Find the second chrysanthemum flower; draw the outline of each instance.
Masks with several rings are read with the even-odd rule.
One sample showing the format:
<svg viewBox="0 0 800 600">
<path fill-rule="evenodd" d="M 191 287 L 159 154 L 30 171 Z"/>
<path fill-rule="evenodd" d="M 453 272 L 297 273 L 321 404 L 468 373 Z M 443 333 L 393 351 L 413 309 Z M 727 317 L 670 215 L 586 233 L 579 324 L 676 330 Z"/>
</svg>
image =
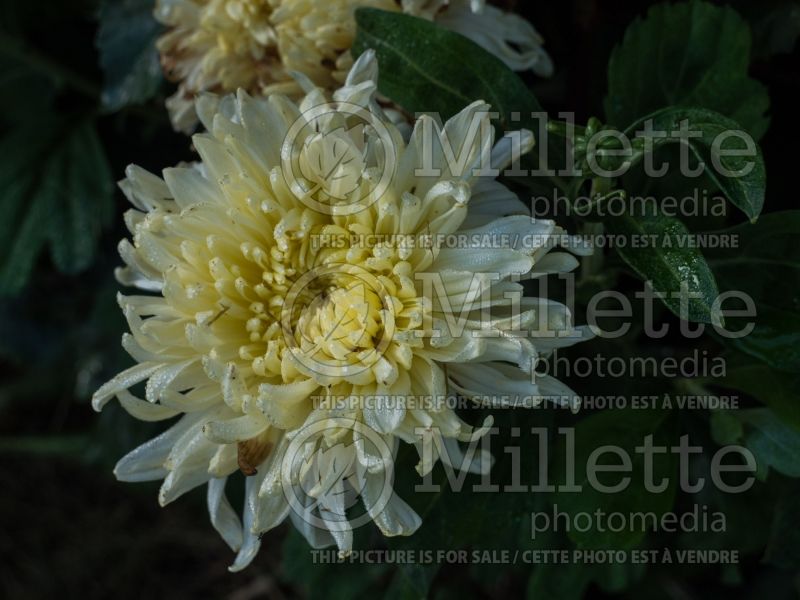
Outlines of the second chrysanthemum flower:
<svg viewBox="0 0 800 600">
<path fill-rule="evenodd" d="M 486 5 L 483 0 L 293 0 L 158 0 L 155 17 L 170 28 L 158 43 L 165 74 L 179 84 L 178 91 L 166 102 L 173 125 L 178 130 L 192 132 L 197 122 L 194 106 L 195 98 L 199 92 L 229 93 L 241 88 L 254 95 L 265 95 L 277 92 L 300 98 L 302 91 L 292 76 L 294 72 L 304 74 L 317 86 L 331 90 L 342 84 L 352 63 L 350 51 L 356 32 L 354 12 L 357 8 L 366 7 L 395 11 L 434 20 L 444 27 L 465 35 L 499 57 L 514 70 L 533 69 L 542 76 L 552 73 L 551 61 L 542 48 L 542 39 L 529 23 L 517 16 Z"/>
</svg>

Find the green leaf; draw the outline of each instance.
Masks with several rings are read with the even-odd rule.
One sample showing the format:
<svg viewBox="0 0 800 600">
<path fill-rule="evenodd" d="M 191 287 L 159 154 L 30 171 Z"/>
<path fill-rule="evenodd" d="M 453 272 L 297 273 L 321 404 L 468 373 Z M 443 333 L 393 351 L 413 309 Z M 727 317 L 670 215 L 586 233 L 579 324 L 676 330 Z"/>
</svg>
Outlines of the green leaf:
<svg viewBox="0 0 800 600">
<path fill-rule="evenodd" d="M 621 594 L 627 590 L 635 583 L 639 581 L 646 572 L 646 565 L 633 563 L 617 563 L 612 561 L 609 565 L 597 565 L 595 580 L 598 586 L 605 592 L 612 595 L 617 595 Z"/>
<path fill-rule="evenodd" d="M 96 243 L 102 227 L 110 222 L 113 216 L 113 202 L 109 201 L 113 192 L 112 175 L 102 147 L 92 123 L 76 129 L 65 142 L 61 166 L 65 171 L 64 186 L 59 203 L 61 207 L 57 219 L 51 225 L 49 238 L 54 262 L 62 273 L 75 273 L 88 267 L 94 256 Z"/>
<path fill-rule="evenodd" d="M 766 184 L 766 171 L 760 147 L 754 143 L 752 156 L 728 155 L 734 151 L 747 151 L 746 144 L 741 138 L 732 144 L 733 137 L 725 139 L 729 132 L 742 132 L 739 124 L 714 111 L 698 108 L 673 107 L 660 110 L 640 119 L 625 130 L 625 134 L 632 140 L 647 122 L 651 120 L 653 131 L 666 132 L 667 136 L 654 139 L 654 150 L 667 144 L 686 143 L 697 160 L 704 165 L 704 172 L 724 195 L 754 222 L 763 210 Z M 683 130 L 698 134 L 683 141 L 670 133 Z M 643 158 L 643 153 L 635 157 L 634 163 Z M 719 142 L 715 148 L 715 139 Z"/>
<path fill-rule="evenodd" d="M 585 593 L 590 583 L 594 583 L 605 592 L 609 594 L 620 594 L 629 589 L 646 571 L 645 565 L 617 563 L 612 561 L 606 564 L 590 564 L 578 562 L 551 564 L 542 565 L 535 570 L 528 583 L 527 596 L 530 600 L 576 600 L 586 597 Z"/>
<path fill-rule="evenodd" d="M 97 240 L 103 227 L 109 223 L 112 213 L 112 181 L 109 167 L 92 122 L 86 121 L 74 124 L 46 119 L 20 127 L 0 141 L 0 150 L 7 159 L 0 168 L 0 196 L 5 218 L 0 224 L 0 294 L 14 294 L 24 287 L 42 246 L 49 242 L 54 263 L 61 272 L 72 274 L 87 268 L 94 257 Z"/>
<path fill-rule="evenodd" d="M 424 567 L 418 565 L 399 565 L 392 578 L 383 595 L 384 600 L 414 600 L 427 597 L 427 585 L 425 591 L 421 592 L 407 574 L 408 570 L 421 569 Z"/>
<path fill-rule="evenodd" d="M 363 564 L 350 560 L 327 562 L 313 559 L 316 551 L 311 548 L 305 538 L 294 527 L 290 527 L 282 548 L 283 579 L 302 587 L 306 597 L 312 600 L 319 599 L 344 600 L 375 595 L 383 589 L 381 582 L 390 571 L 390 564 L 380 562 Z M 377 544 L 376 540 L 367 539 L 371 532 L 370 528 L 362 527 L 354 531 L 356 549 L 374 548 Z M 323 552 L 330 552 L 329 548 Z"/>
<path fill-rule="evenodd" d="M 411 112 L 437 112 L 445 120 L 476 100 L 486 100 L 498 113 L 501 129 L 518 129 L 526 127 L 537 133 L 529 113 L 533 111 L 542 111 L 540 104 L 521 79 L 500 60 L 467 38 L 442 28 L 427 20 L 402 14 L 366 8 L 356 10 L 358 30 L 352 51 L 356 57 L 368 49 L 375 49 L 380 67 L 378 90 Z"/>
<path fill-rule="evenodd" d="M 8 93 L 0 96 L 0 117 L 5 122 L 12 124 L 27 119 L 35 118 L 50 109 L 56 88 L 50 78 L 9 57 L 0 57 L 0 84 L 4 90 L 14 90 L 13 94 Z"/>
<path fill-rule="evenodd" d="M 530 548 L 541 542 L 531 537 L 531 512 L 545 510 L 547 494 L 520 492 L 487 492 L 473 487 L 481 484 L 481 476 L 466 473 L 460 487 L 451 479 L 442 464 L 437 465 L 431 475 L 433 483 L 440 487 L 437 491 L 422 491 L 414 488 L 423 482 L 414 467 L 420 459 L 413 447 L 401 446 L 396 463 L 394 489 L 422 518 L 422 524 L 418 531 L 407 537 L 399 536 L 386 540 L 390 550 L 411 551 L 420 556 L 425 552 L 435 553 L 469 548 L 473 552 L 507 551 L 518 546 Z M 524 432 L 536 427 L 549 431 L 553 421 L 553 411 L 494 411 L 497 433 L 490 442 L 495 461 L 491 475 L 491 483 L 503 487 L 514 483 L 525 486 L 539 482 L 538 461 L 534 460 L 539 447 L 538 435 L 511 436 L 512 427 Z M 425 561 L 421 564 L 401 565 L 403 586 L 413 591 L 416 597 L 426 597 L 442 563 Z M 472 564 L 472 569 L 478 579 L 491 578 L 495 564 Z M 517 447 L 522 465 L 516 464 L 510 452 L 502 452 L 501 447 Z M 470 410 L 469 422 L 480 422 L 480 417 Z M 503 515 L 497 519 L 487 519 L 485 515 Z M 451 472 L 450 476 L 458 479 L 459 473 Z"/>
<path fill-rule="evenodd" d="M 800 210 L 766 214 L 754 225 L 745 224 L 717 233 L 732 235 L 739 242 L 736 251 L 716 249 L 707 252 L 709 262 L 722 289 L 741 291 L 749 295 L 755 303 L 757 313 L 754 331 L 737 339 L 721 338 L 726 345 L 758 359 L 775 368 L 790 372 L 800 372 L 800 286 Z"/>
<path fill-rule="evenodd" d="M 485 523 L 475 517 L 486 509 L 489 494 L 472 493 L 472 485 L 478 480 L 476 476 L 467 476 L 461 489 L 453 491 L 442 466 L 437 466 L 431 481 L 439 487 L 438 491 L 418 491 L 414 488 L 423 481 L 414 468 L 419 456 L 411 447 L 400 451 L 395 471 L 396 475 L 395 490 L 424 520 L 419 530 L 412 536 L 391 538 L 388 542 L 389 547 L 398 550 L 432 550 L 455 549 L 467 544 L 474 544 L 482 539 Z M 415 568 L 405 568 L 404 574 L 414 589 L 420 590 L 426 586 L 432 574 Z M 439 565 L 432 565 L 435 571 Z"/>
<path fill-rule="evenodd" d="M 652 483 L 657 484 L 666 478 L 670 483 L 662 493 L 652 493 L 647 490 L 644 479 L 646 469 L 644 453 L 634 451 L 644 443 L 646 436 L 653 435 L 653 446 L 671 446 L 673 434 L 669 411 L 629 410 L 606 410 L 590 416 L 577 424 L 574 431 L 575 450 L 573 463 L 576 467 L 575 484 L 582 486 L 582 491 L 576 492 L 561 488 L 556 493 L 555 503 L 559 511 L 572 515 L 582 513 L 593 514 L 600 506 L 606 514 L 618 512 L 626 515 L 637 512 L 651 512 L 658 516 L 672 509 L 675 496 L 675 472 L 676 464 L 671 454 L 652 454 Z M 632 527 L 614 531 L 592 519 L 589 527 L 570 528 L 567 535 L 581 547 L 595 549 L 623 549 L 635 547 L 644 539 L 646 532 Z M 612 486 L 619 484 L 623 477 L 631 477 L 628 485 L 620 491 L 608 493 L 595 489 L 589 484 L 585 469 L 591 454 L 604 446 L 614 446 L 623 449 L 631 459 L 630 473 L 598 473 L 598 479 L 603 485 Z M 562 435 L 558 449 L 555 470 L 563 483 L 566 470 L 568 449 Z M 620 460 L 615 455 L 611 464 L 620 465 Z M 598 464 L 609 464 L 608 459 Z"/>
<path fill-rule="evenodd" d="M 652 7 L 646 18 L 634 21 L 627 30 L 624 40 L 612 53 L 608 74 L 608 95 L 605 102 L 607 121 L 623 127 L 646 114 L 670 105 L 699 106 L 714 110 L 738 122 L 758 140 L 765 132 L 770 121 L 764 116 L 770 105 L 766 87 L 748 76 L 751 53 L 751 34 L 748 24 L 732 9 L 694 0 L 677 4 L 662 3 Z"/>
<path fill-rule="evenodd" d="M 754 428 L 745 438 L 745 444 L 755 456 L 757 461 L 766 465 L 785 475 L 792 477 L 800 477 L 800 462 L 796 461 L 800 453 L 800 432 L 782 422 L 771 410 L 765 408 L 740 411 L 735 414 L 742 420 Z"/>
<path fill-rule="evenodd" d="M 114 111 L 131 104 L 142 103 L 155 95 L 162 83 L 162 74 L 155 42 L 162 28 L 153 17 L 154 0 L 105 0 L 100 11 L 100 24 L 96 42 L 100 55 L 100 61 L 105 77 L 105 82 L 101 98 L 105 110 Z"/>
<path fill-rule="evenodd" d="M 700 251 L 691 244 L 690 233 L 680 221 L 672 217 L 660 216 L 637 218 L 623 216 L 607 220 L 607 226 L 612 234 L 623 237 L 627 241 L 617 249 L 622 258 L 644 281 L 650 281 L 655 291 L 665 295 L 662 300 L 677 316 L 693 322 L 714 323 L 718 316 L 713 314 L 713 306 L 719 294 L 714 276 Z M 686 305 L 682 312 L 680 295 L 682 283 L 686 289 L 688 298 L 683 301 Z M 637 239 L 643 247 L 633 247 Z"/>
<path fill-rule="evenodd" d="M 778 480 L 772 481 L 767 485 L 754 485 L 743 493 L 727 493 L 713 484 L 714 471 L 712 467 L 713 460 L 719 449 L 709 437 L 702 423 L 687 414 L 682 414 L 682 434 L 689 433 L 691 445 L 702 448 L 702 452 L 690 460 L 691 481 L 698 481 L 702 478 L 707 483 L 696 492 L 681 497 L 681 508 L 703 512 L 708 511 L 710 526 L 697 530 L 686 530 L 676 536 L 670 546 L 700 550 L 736 550 L 743 556 L 761 552 L 767 539 L 773 501 L 769 487 Z M 724 477 L 729 484 L 743 483 L 750 474 L 742 472 L 741 477 Z M 717 519 L 713 515 L 724 514 L 724 530 L 711 524 Z"/>
<path fill-rule="evenodd" d="M 773 519 L 770 536 L 764 557 L 765 561 L 784 569 L 796 571 L 800 566 L 800 486 L 797 482 L 781 495 L 774 506 Z"/>
<path fill-rule="evenodd" d="M 744 392 L 751 396 L 772 410 L 780 419 L 800 432 L 800 402 L 797 391 L 800 387 L 800 376 L 780 372 L 762 364 L 732 366 L 725 377 L 713 383 Z M 712 417 L 712 432 L 714 422 Z M 728 413 L 714 413 L 715 415 Z"/>
<path fill-rule="evenodd" d="M 535 570 L 528 583 L 527 596 L 530 600 L 579 600 L 584 597 L 584 593 L 594 575 L 593 570 L 582 564 L 572 563 L 548 565 L 541 565 Z"/>
<path fill-rule="evenodd" d="M 414 563 L 404 563 L 399 565 L 395 576 L 391 586 L 387 593 L 387 597 L 402 598 L 425 598 L 428 594 L 432 581 L 439 569 L 439 565 L 435 564 L 429 564 L 425 565 Z"/>
<path fill-rule="evenodd" d="M 713 411 L 711 415 L 710 423 L 711 427 L 711 435 L 714 441 L 721 446 L 737 444 L 744 434 L 744 429 L 741 422 L 727 411 Z"/>
</svg>

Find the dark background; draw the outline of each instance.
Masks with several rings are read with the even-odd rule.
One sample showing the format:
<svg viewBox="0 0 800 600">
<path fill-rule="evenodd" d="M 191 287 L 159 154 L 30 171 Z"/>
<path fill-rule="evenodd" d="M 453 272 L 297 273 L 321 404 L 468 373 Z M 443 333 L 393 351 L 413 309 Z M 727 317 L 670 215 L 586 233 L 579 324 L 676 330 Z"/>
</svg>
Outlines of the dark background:
<svg viewBox="0 0 800 600">
<path fill-rule="evenodd" d="M 233 555 L 208 523 L 204 494 L 198 490 L 166 508 L 157 507 L 157 484 L 120 484 L 110 472 L 117 459 L 158 429 L 132 420 L 113 402 L 99 415 L 92 411 L 88 399 L 97 386 L 130 362 L 118 346 L 124 323 L 114 299 L 117 288 L 112 273 L 119 261 L 115 245 L 126 233 L 120 216 L 127 206 L 122 194 L 116 191 L 114 224 L 102 234 L 99 256 L 88 270 L 70 277 L 56 272 L 46 252 L 41 255 L 28 285 L 19 296 L 0 300 L 0 598 L 100 597 L 217 598 L 293 597 L 311 592 L 347 597 L 358 592 L 382 593 L 394 578 L 392 567 L 336 566 L 318 570 L 309 565 L 304 543 L 285 527 L 268 535 L 253 566 L 237 575 L 226 572 Z M 634 17 L 644 13 L 650 2 L 627 0 L 574 0 L 558 2 L 512 2 L 513 8 L 531 20 L 546 39 L 546 46 L 556 65 L 556 75 L 548 82 L 525 76 L 548 109 L 576 111 L 579 123 L 602 114 L 606 66 L 610 51 Z M 769 86 L 772 124 L 762 143 L 769 174 L 766 212 L 795 207 L 800 71 L 800 51 L 774 53 L 774 40 L 783 33 L 770 28 L 770 15 L 788 2 L 737 1 L 732 3 L 753 25 L 755 37 L 753 76 Z M 61 66 L 90 86 L 89 93 L 61 86 L 49 110 L 78 118 L 90 107 L 91 87 L 103 83 L 95 46 L 98 6 L 92 1 L 68 3 L 44 2 L 20 10 L 22 26 L 3 36 L 0 53 L 3 58 L 11 40 L 49 63 Z M 122 178 L 126 164 L 134 162 L 154 171 L 193 157 L 187 138 L 170 131 L 162 101 L 171 89 L 165 83 L 158 97 L 144 105 L 132 107 L 98 118 L 99 132 L 115 179 Z M 778 597 L 791 586 L 792 575 L 763 565 L 755 558 L 745 566 L 749 584 L 738 591 L 708 581 L 704 573 L 687 572 L 684 578 L 650 581 L 666 598 L 758 596 L 762 584 Z M 496 567 L 482 569 L 445 567 L 437 575 L 432 589 L 439 596 L 494 597 L 522 594 L 526 588 L 527 572 Z M 0 113 L 0 125 L 6 132 L 15 125 L 13 115 Z M 15 98 L 15 85 L 3 85 L 4 106 Z M 4 32 L 9 14 L 19 8 L 5 4 Z"/>
</svg>

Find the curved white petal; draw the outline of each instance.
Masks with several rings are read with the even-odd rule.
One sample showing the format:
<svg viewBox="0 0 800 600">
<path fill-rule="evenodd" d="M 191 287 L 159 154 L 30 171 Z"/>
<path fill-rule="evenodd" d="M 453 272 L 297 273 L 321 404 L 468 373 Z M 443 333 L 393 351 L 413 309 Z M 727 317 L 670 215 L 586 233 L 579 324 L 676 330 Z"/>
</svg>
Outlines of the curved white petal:
<svg viewBox="0 0 800 600">
<path fill-rule="evenodd" d="M 243 541 L 243 528 L 240 520 L 231 506 L 225 494 L 225 486 L 228 478 L 213 478 L 208 482 L 207 502 L 211 523 L 232 550 L 238 551 Z"/>
</svg>

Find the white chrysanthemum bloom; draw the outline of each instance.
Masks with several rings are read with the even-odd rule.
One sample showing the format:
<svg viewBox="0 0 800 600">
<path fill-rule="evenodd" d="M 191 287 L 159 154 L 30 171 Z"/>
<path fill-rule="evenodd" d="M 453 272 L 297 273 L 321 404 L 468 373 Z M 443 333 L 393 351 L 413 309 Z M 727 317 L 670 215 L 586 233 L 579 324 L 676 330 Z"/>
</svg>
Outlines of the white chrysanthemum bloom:
<svg viewBox="0 0 800 600">
<path fill-rule="evenodd" d="M 353 15 L 356 8 L 371 7 L 391 11 L 399 11 L 433 20 L 470 38 L 517 70 L 533 69 L 542 76 L 552 74 L 552 63 L 542 47 L 542 39 L 532 26 L 522 18 L 485 5 L 485 0 L 306 0 L 158 0 L 155 16 L 170 29 L 157 43 L 165 73 L 180 84 L 178 90 L 166 103 L 175 129 L 191 133 L 197 122 L 193 101 L 199 92 L 229 93 L 241 88 L 255 95 L 266 95 L 278 92 L 300 98 L 303 92 L 292 77 L 293 72 L 302 73 L 318 86 L 330 90 L 342 84 L 353 61 L 349 51 L 355 37 L 356 25 Z"/>
<path fill-rule="evenodd" d="M 201 163 L 163 170 L 163 179 L 132 165 L 120 186 L 134 207 L 124 216 L 133 239 L 120 242 L 125 267 L 117 271 L 119 281 L 152 293 L 118 297 L 132 333 L 123 335 L 123 346 L 138 363 L 98 389 L 92 401 L 98 411 L 114 396 L 136 418 L 152 421 L 180 418 L 166 432 L 121 458 L 114 472 L 122 481 L 164 480 L 158 497 L 162 505 L 206 483 L 211 521 L 238 555 L 232 570 L 247 566 L 259 548 L 261 535 L 290 516 L 315 547 L 336 543 L 343 553 L 351 549 L 353 524 L 345 511 L 358 494 L 369 518 L 388 536 L 414 533 L 421 520 L 390 487 L 398 442 L 414 443 L 420 455 L 419 474 L 427 474 L 439 459 L 461 469 L 485 473 L 491 464 L 486 452 L 462 452 L 458 443 L 480 439 L 491 421 L 475 429 L 460 419 L 449 404 L 436 401 L 451 392 L 492 407 L 535 406 L 548 397 L 571 404 L 575 395 L 553 377 L 531 375 L 537 357 L 585 337 L 583 328 L 573 329 L 568 308 L 546 299 L 522 297 L 522 280 L 572 270 L 578 262 L 570 253 L 551 251 L 560 230 L 550 221 L 532 220 L 518 198 L 493 178 L 474 174 L 489 160 L 499 170 L 512 161 L 512 137 L 494 145 L 487 104 L 478 100 L 440 127 L 429 117 L 420 118 L 406 142 L 375 101 L 377 64 L 371 51 L 359 59 L 331 103 L 305 79 L 309 93 L 299 106 L 281 94 L 255 99 L 243 92 L 220 99 L 205 94 L 198 102 L 198 112 L 208 132 L 193 137 Z M 242 521 L 225 498 L 226 479 L 238 471 L 246 474 L 246 495 Z M 464 244 L 450 248 L 442 241 L 457 233 Z M 513 240 L 505 247 L 486 247 L 486 239 Z M 530 132 L 520 132 L 524 151 L 534 144 Z M 143 400 L 128 389 L 146 380 Z M 419 167 L 441 169 L 439 175 L 421 176 Z M 429 246 L 404 243 L 421 237 L 433 243 Z M 453 169 L 447 150 L 461 157 Z"/>
</svg>

